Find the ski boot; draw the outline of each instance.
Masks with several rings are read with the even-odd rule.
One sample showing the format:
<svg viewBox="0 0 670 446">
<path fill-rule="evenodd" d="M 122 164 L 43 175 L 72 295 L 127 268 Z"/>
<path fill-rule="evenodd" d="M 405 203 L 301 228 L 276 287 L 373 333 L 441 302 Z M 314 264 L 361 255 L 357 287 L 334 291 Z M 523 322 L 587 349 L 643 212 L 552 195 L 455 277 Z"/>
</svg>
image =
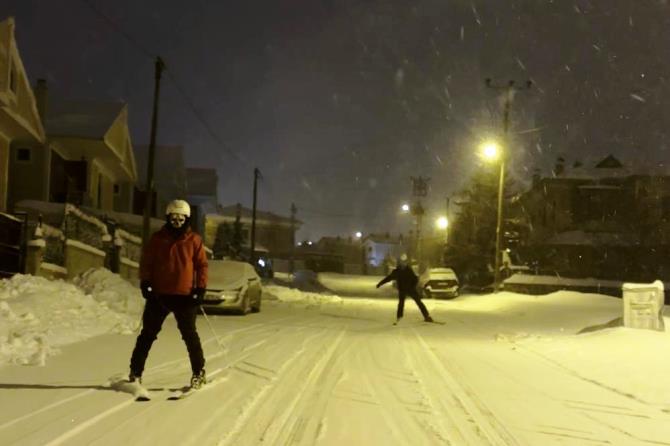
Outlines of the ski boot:
<svg viewBox="0 0 670 446">
<path fill-rule="evenodd" d="M 136 383 L 140 385 L 142 385 L 142 379 L 141 375 L 136 375 L 135 373 L 131 372 L 130 373 L 128 378 L 128 382 L 131 383 Z"/>
<path fill-rule="evenodd" d="M 191 378 L 190 384 L 190 388 L 195 390 L 199 389 L 204 385 L 207 383 L 205 370 L 203 369 L 198 372 L 199 373 L 194 373 Z"/>
</svg>

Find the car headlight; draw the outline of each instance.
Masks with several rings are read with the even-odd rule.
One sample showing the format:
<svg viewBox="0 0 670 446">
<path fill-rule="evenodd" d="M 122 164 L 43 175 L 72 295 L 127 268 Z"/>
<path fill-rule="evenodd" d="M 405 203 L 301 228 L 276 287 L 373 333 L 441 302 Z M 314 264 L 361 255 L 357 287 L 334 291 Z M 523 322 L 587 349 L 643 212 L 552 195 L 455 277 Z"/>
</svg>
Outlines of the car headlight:
<svg viewBox="0 0 670 446">
<path fill-rule="evenodd" d="M 239 288 L 231 290 L 227 290 L 221 291 L 220 298 L 225 300 L 226 301 L 235 301 L 239 300 L 239 299 L 242 294 L 242 287 Z"/>
<path fill-rule="evenodd" d="M 238 288 L 229 290 L 209 290 L 207 291 L 205 300 L 221 300 L 225 302 L 233 302 L 239 300 L 241 295 L 242 287 Z"/>
</svg>

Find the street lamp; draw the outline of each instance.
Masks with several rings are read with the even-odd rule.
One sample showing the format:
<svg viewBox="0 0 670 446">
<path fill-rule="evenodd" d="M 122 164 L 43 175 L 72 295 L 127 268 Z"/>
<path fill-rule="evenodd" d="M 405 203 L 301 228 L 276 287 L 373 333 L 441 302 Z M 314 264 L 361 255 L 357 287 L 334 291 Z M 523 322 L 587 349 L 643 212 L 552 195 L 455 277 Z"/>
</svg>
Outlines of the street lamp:
<svg viewBox="0 0 670 446">
<path fill-rule="evenodd" d="M 410 205 L 406 203 L 403 203 L 401 207 L 402 212 L 404 212 L 406 213 L 410 211 Z"/>
<path fill-rule="evenodd" d="M 441 230 L 446 230 L 448 227 L 449 222 L 448 221 L 447 217 L 443 216 L 440 216 L 436 221 L 435 223 L 437 228 Z"/>
<path fill-rule="evenodd" d="M 362 236 L 362 232 L 358 231 L 355 234 L 356 238 L 360 239 Z"/>
<path fill-rule="evenodd" d="M 501 155 L 501 150 L 497 143 L 493 141 L 489 141 L 482 144 L 481 153 L 485 159 L 490 161 L 498 159 Z"/>
<path fill-rule="evenodd" d="M 503 152 L 497 143 L 493 142 L 487 142 L 482 145 L 482 156 L 487 160 L 492 162 L 499 161 L 499 178 L 497 202 L 496 238 L 495 250 L 494 275 L 494 291 L 497 292 L 500 286 L 500 273 L 501 253 L 502 231 L 503 194 L 504 189 L 505 157 Z"/>
<path fill-rule="evenodd" d="M 501 276 L 500 268 L 501 264 L 502 223 L 504 178 L 505 158 L 504 153 L 500 158 L 500 166 L 497 215 L 496 236 L 495 267 L 494 274 L 494 291 L 498 292 L 500 288 Z M 519 87 L 515 85 L 515 81 L 511 80 L 505 85 L 494 85 L 488 77 L 485 81 L 486 87 L 504 91 L 503 116 L 503 125 L 504 143 L 509 151 L 509 118 L 511 105 L 515 92 L 531 89 L 532 81 L 528 80 L 523 86 Z"/>
</svg>

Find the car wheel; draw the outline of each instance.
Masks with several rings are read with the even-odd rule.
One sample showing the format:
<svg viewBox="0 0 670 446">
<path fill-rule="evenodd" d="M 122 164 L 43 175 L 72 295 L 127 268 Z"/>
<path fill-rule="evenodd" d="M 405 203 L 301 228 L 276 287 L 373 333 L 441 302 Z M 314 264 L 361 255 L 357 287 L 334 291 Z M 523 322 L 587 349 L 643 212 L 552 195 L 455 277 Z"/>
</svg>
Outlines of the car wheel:
<svg viewBox="0 0 670 446">
<path fill-rule="evenodd" d="M 250 301 L 248 293 L 243 297 L 243 299 L 241 305 L 238 311 L 239 315 L 246 315 L 250 310 Z"/>
<path fill-rule="evenodd" d="M 251 310 L 253 313 L 257 313 L 260 312 L 261 306 L 262 295 L 263 294 L 259 293 L 257 302 L 253 307 L 252 305 Z"/>
</svg>

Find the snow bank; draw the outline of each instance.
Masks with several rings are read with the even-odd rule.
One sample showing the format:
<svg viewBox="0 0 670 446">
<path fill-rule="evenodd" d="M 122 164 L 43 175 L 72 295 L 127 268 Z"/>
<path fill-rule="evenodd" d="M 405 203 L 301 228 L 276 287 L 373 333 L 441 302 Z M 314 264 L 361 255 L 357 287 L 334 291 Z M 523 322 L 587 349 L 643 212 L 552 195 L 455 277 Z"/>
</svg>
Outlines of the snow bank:
<svg viewBox="0 0 670 446">
<path fill-rule="evenodd" d="M 331 304 L 333 303 L 342 304 L 343 302 L 342 298 L 336 295 L 307 292 L 292 288 L 288 288 L 283 286 L 273 285 L 266 285 L 263 289 L 264 297 L 286 303 L 295 303 L 309 305 Z"/>
<path fill-rule="evenodd" d="M 47 357 L 57 353 L 57 347 L 69 344 L 107 333 L 132 334 L 138 325 L 137 306 L 131 293 L 126 293 L 127 289 L 120 279 L 116 280 L 108 277 L 94 287 L 91 281 L 98 277 L 104 278 L 105 273 L 97 272 L 90 272 L 79 278 L 81 285 L 88 286 L 93 295 L 75 285 L 61 280 L 53 281 L 40 277 L 25 275 L 16 275 L 10 279 L 0 280 L 0 365 L 7 363 L 30 365 L 44 365 Z M 125 304 L 114 302 L 114 296 L 120 296 L 124 294 L 130 296 Z M 128 307 L 128 313 L 122 310 Z"/>
<path fill-rule="evenodd" d="M 110 309 L 116 312 L 126 314 L 140 316 L 144 307 L 144 299 L 142 298 L 140 290 L 119 276 L 104 268 L 92 268 L 73 279 L 73 283 L 83 290 L 86 294 L 90 294 L 96 301 L 106 304 Z"/>
</svg>

